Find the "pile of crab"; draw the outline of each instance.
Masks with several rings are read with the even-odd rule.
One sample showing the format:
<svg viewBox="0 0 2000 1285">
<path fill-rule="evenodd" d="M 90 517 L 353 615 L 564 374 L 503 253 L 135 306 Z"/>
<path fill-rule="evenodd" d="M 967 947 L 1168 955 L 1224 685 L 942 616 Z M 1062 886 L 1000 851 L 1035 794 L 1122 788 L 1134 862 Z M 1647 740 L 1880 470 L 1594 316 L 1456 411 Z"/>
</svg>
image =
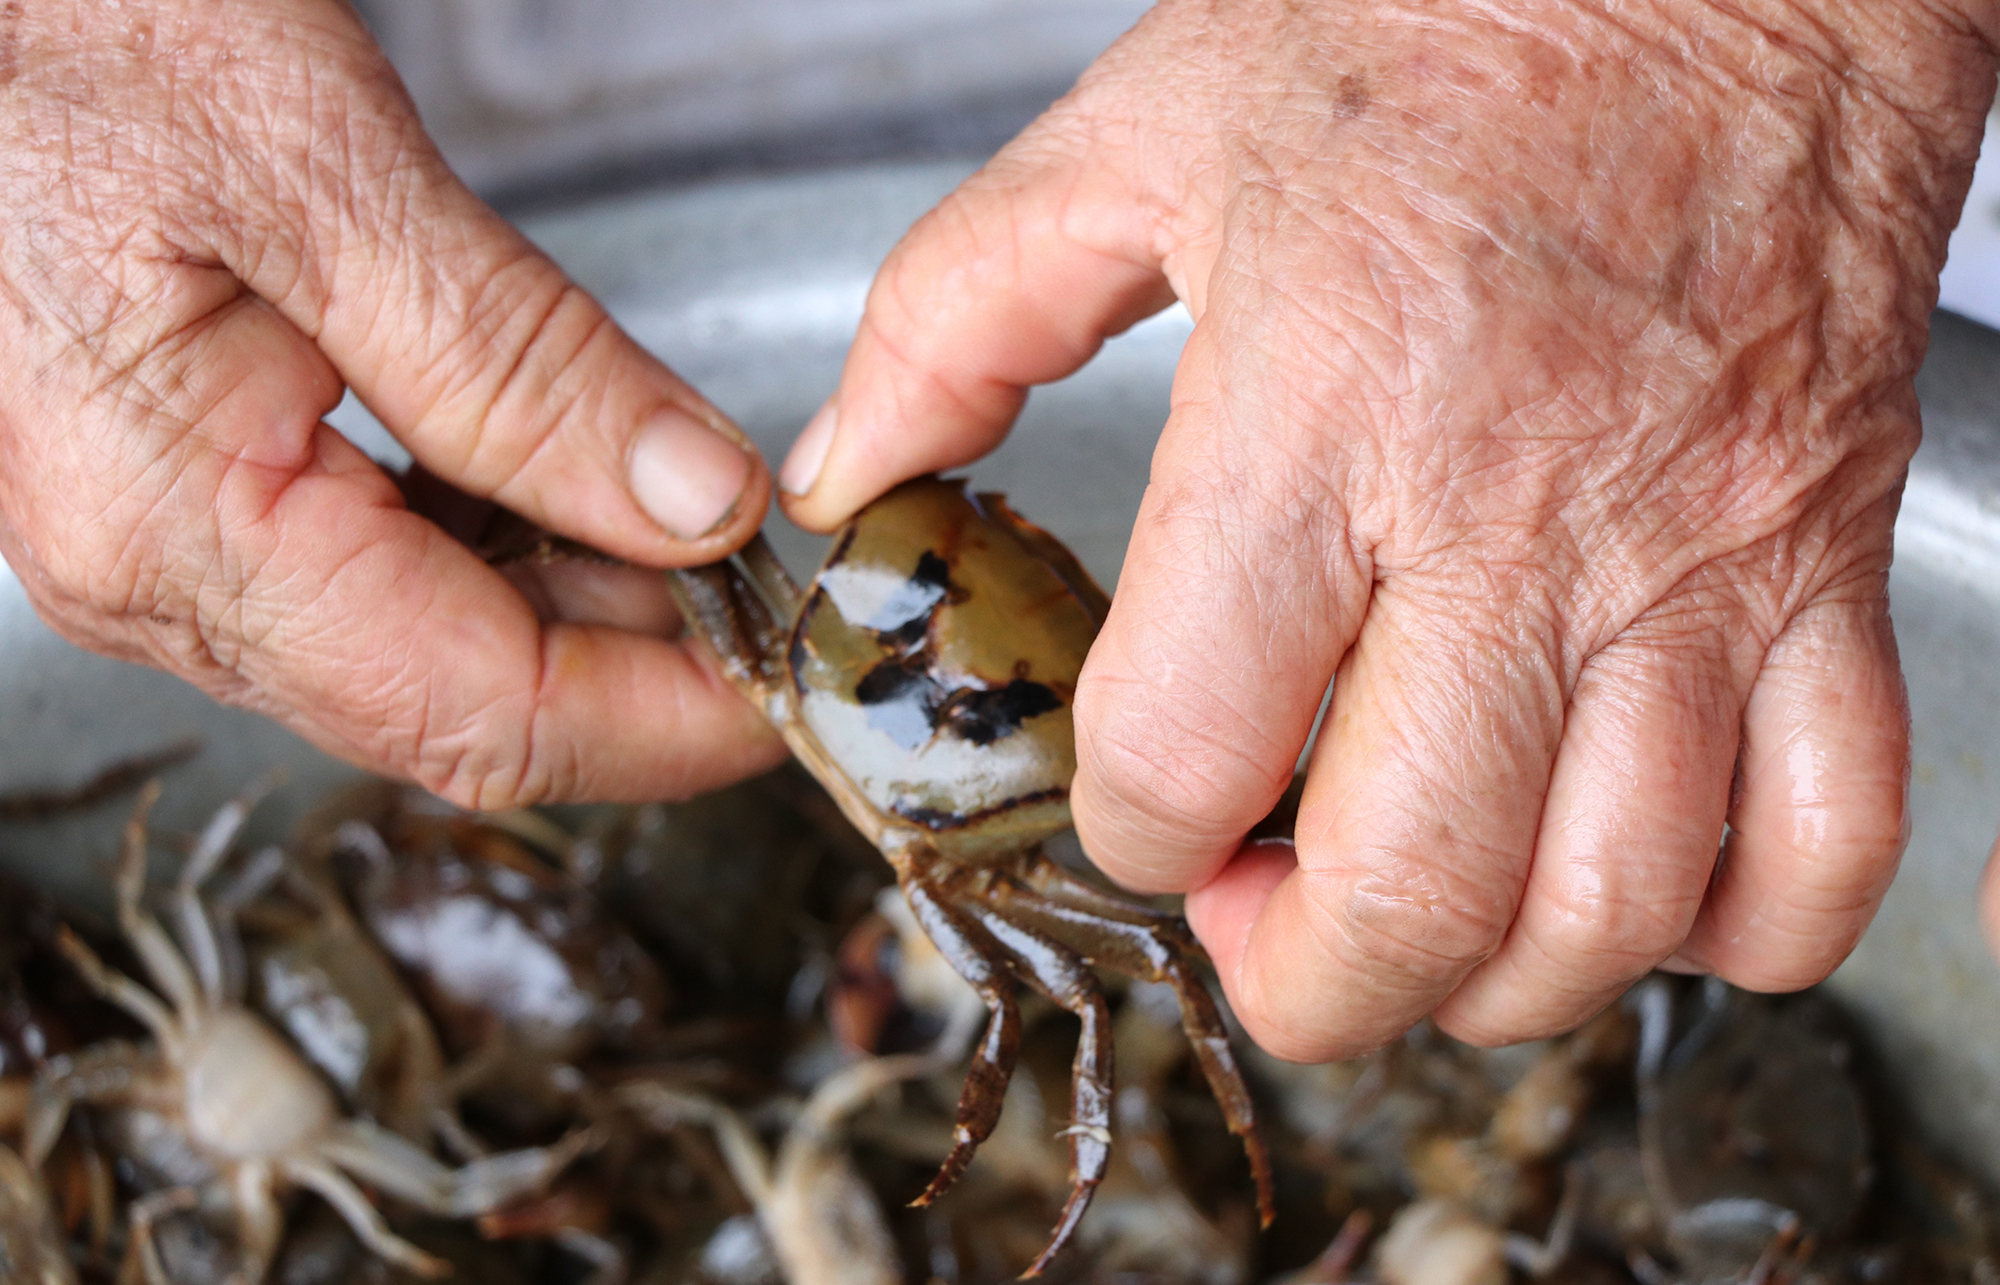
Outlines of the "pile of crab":
<svg viewBox="0 0 2000 1285">
<path fill-rule="evenodd" d="M 279 846 L 237 844 L 252 798 L 232 800 L 200 835 L 155 834 L 135 816 L 117 869 L 115 922 L 62 916 L 26 889 L 0 898 L 0 1278 L 9 1282 L 338 1283 L 453 1278 L 501 1285 L 558 1282 L 736 1285 L 1004 1281 L 1037 1264 L 1054 1280 L 1496 1285 L 1506 1282 L 1985 1282 L 1998 1279 L 1985 1196 L 1896 1132 L 1856 1075 L 1865 1059 L 1823 998 L 1763 999 L 1696 981 L 1648 980 L 1621 1006 L 1565 1039 L 1491 1052 L 1459 1045 L 1426 1028 L 1360 1062 L 1297 1068 L 1238 1048 L 1269 1160 L 1274 1223 L 1260 1231 L 1258 1184 L 1189 1039 L 1173 983 L 1105 977 L 1099 989 L 1118 1063 L 1105 1163 L 1083 1216 L 1064 1220 L 1076 1183 L 1072 1065 L 1080 1025 L 1055 999 L 1019 1003 L 1012 1081 L 979 1087 L 1005 1105 L 970 1160 L 962 1156 L 960 1085 L 989 1010 L 932 944 L 873 852 L 799 772 L 788 771 L 688 804 L 473 817 L 386 783 L 327 799 Z"/>
<path fill-rule="evenodd" d="M 1478 1051 L 1423 1027 L 1367 1059 L 1321 1067 L 1283 1065 L 1235 1039 L 1179 915 L 1110 889 L 1062 839 L 1075 749 L 1068 708 L 1105 600 L 1065 549 L 993 498 L 930 479 L 901 488 L 859 516 L 803 590 L 759 542 L 731 563 L 675 574 L 680 612 L 728 676 L 781 730 L 801 765 L 690 803 L 471 815 L 394 784 L 367 781 L 314 805 L 275 843 L 242 841 L 263 790 L 227 801 L 199 834 L 156 832 L 146 785 L 115 857 L 108 918 L 0 886 L 0 1282 L 36 1285 L 339 1285 L 448 1277 L 493 1285 L 977 1285 L 1037 1273 L 1058 1281 L 1416 1285 L 1816 1285 L 2000 1283 L 1987 1196 L 1925 1150 L 1866 1084 L 1867 1058 L 1824 997 L 1756 998 L 1714 983 L 1656 977 L 1575 1034 L 1530 1046 Z M 0 799 L 0 818 L 131 788 L 144 773 L 119 768 L 71 799 Z"/>
</svg>

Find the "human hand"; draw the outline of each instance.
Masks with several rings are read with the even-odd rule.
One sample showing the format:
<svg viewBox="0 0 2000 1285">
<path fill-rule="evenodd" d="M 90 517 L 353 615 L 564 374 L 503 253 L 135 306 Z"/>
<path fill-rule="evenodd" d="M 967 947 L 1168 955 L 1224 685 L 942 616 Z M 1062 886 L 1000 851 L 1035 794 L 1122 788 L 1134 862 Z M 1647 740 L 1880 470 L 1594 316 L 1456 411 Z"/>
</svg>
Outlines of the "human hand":
<svg viewBox="0 0 2000 1285">
<path fill-rule="evenodd" d="M 1965 190 L 1993 85 L 1995 17 L 1919 0 L 1701 0 L 1402 3 L 1397 0 L 1165 0 L 1037 124 L 915 228 L 881 271 L 836 398 L 799 441 L 780 476 L 793 517 L 823 530 L 899 479 L 972 461 L 1004 436 L 1030 385 L 1067 375 L 1112 334 L 1178 296 L 1195 317 L 1114 605 L 1077 693 L 1076 825 L 1092 858 L 1130 888 L 1181 891 L 1238 1014 L 1262 1045 L 1290 1059 L 1330 1059 L 1382 1043 L 1428 1012 L 1458 1037 L 1500 1043 L 1571 1027 L 1662 961 L 1761 989 L 1799 988 L 1827 974 L 1860 935 L 1893 873 L 1905 836 L 1906 712 L 1884 590 L 1898 490 L 1919 431 L 1913 384 L 1948 233 Z M 1284 788 L 1332 680 L 1292 846 L 1241 842 Z"/>
<path fill-rule="evenodd" d="M 657 575 L 597 568 L 537 592 L 547 621 L 501 576 L 405 506 L 393 482 L 321 420 L 348 384 L 432 473 L 563 533 L 635 562 L 660 566 L 708 562 L 740 544 L 762 522 L 770 483 L 754 452 L 723 417 L 625 336 L 580 289 L 448 173 L 388 65 L 342 0 L 263 0 L 227 5 L 181 0 L 37 0 L 0 6 L 0 203 L 9 213 L 0 237 L 0 545 L 42 616 L 75 642 L 179 674 L 220 698 L 267 712 L 324 747 L 370 767 L 407 775 L 465 805 L 497 807 L 554 796 L 661 797 L 721 783 L 775 760 L 781 747 L 757 713 L 673 643 L 611 625 L 662 632 L 678 627 Z"/>
</svg>

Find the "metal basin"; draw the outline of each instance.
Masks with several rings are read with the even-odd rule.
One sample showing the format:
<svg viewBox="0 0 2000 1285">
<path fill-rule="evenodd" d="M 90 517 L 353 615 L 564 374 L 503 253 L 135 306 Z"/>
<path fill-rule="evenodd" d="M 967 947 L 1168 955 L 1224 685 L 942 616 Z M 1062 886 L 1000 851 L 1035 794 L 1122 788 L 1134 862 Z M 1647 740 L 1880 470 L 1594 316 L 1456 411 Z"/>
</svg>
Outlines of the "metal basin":
<svg viewBox="0 0 2000 1285">
<path fill-rule="evenodd" d="M 2000 819 L 2000 411 L 2000 333 L 1939 313 L 1921 386 L 1928 436 L 1911 473 L 1893 580 L 1896 619 L 1911 690 L 1916 740 L 1914 835 L 1902 876 L 1874 927 L 1834 983 L 1863 1015 L 1925 1126 L 1958 1157 L 2000 1178 L 2000 977 L 1978 933 L 1971 893 Z M 739 419 L 774 457 L 833 386 L 873 268 L 906 225 L 953 185 L 967 164 L 889 165 L 719 184 L 607 201 L 529 221 L 527 230 L 644 341 Z M 290 768 L 291 782 L 262 816 L 268 831 L 347 770 L 257 717 L 222 709 L 171 678 L 86 655 L 55 638 L 34 619 L 15 580 L 0 570 L 0 790 L 80 781 L 105 762 L 195 733 L 211 746 L 200 761 L 173 773 L 161 821 L 190 829 L 225 795 L 274 762 Z M 1188 322 L 1178 309 L 1119 338 L 1080 376 L 1037 393 L 1010 443 L 971 472 L 1072 543 L 1101 578 L 1115 581 Z M 0 829 L 0 864 L 70 898 L 101 903 L 118 816 L 108 814 Z M 336 417 L 341 428 L 387 459 L 395 449 L 351 402 Z M 799 565 L 812 561 L 812 541 L 782 534 L 780 547 Z"/>
</svg>

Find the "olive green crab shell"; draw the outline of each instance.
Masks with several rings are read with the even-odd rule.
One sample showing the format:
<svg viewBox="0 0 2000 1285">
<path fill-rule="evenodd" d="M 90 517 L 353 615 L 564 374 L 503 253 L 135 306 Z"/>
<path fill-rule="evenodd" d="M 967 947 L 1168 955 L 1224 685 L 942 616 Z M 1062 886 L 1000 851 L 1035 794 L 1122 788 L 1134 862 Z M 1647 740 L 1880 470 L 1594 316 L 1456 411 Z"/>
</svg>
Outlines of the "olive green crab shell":
<svg viewBox="0 0 2000 1285">
<path fill-rule="evenodd" d="M 926 830 L 940 849 L 962 855 L 1015 850 L 1069 827 L 1068 791 L 1076 767 L 1072 707 L 1079 672 L 1102 617 L 1104 597 L 1066 548 L 1012 514 L 999 495 L 967 496 L 963 482 L 924 478 L 906 483 L 865 509 L 841 531 L 808 593 L 791 639 L 789 664 L 805 724 L 866 800 L 890 821 Z"/>
</svg>

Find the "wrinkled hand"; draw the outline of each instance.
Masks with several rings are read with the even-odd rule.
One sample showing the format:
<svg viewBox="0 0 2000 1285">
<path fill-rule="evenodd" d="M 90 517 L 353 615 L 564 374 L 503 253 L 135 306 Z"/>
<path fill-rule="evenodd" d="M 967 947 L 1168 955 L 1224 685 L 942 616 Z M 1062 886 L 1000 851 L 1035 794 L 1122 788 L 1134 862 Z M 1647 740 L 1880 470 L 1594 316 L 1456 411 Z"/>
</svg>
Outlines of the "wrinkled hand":
<svg viewBox="0 0 2000 1285">
<path fill-rule="evenodd" d="M 0 6 L 0 353 L 0 548 L 46 620 L 83 645 L 174 671 L 221 698 L 271 713 L 324 747 L 371 766 L 408 775 L 462 803 L 495 807 L 551 795 L 657 797 L 722 782 L 772 760 L 780 748 L 758 715 L 672 643 L 607 626 L 676 627 L 660 591 L 626 596 L 643 574 L 606 572 L 535 594 L 553 620 L 436 527 L 410 512 L 387 477 L 320 420 L 349 385 L 434 474 L 564 533 L 643 564 L 680 565 L 711 560 L 743 541 L 764 517 L 769 479 L 734 428 L 614 326 L 599 307 L 451 176 L 425 136 L 396 78 L 342 1 L 30 0 Z"/>
<path fill-rule="evenodd" d="M 1884 589 L 1898 489 L 1919 430 L 1912 378 L 1993 82 L 1992 19 L 1917 0 L 1533 0 L 1165 0 L 1056 107 L 910 233 L 879 277 L 839 391 L 780 473 L 795 518 L 823 529 L 899 478 L 973 460 L 1004 435 L 1029 385 L 1068 374 L 1113 333 L 1178 296 L 1196 317 L 1110 619 L 1082 677 L 1075 815 L 1087 849 L 1112 877 L 1141 890 L 1191 890 L 1187 908 L 1251 1034 L 1280 1056 L 1325 1059 L 1383 1042 L 1430 1011 L 1450 1033 L 1487 1043 L 1571 1026 L 1661 961 L 1773 990 L 1812 983 L 1848 953 L 1890 880 L 1905 837 L 1906 712 Z M 1329 681 L 1333 689 L 1291 846 L 1241 842 L 1287 784 Z"/>
</svg>

